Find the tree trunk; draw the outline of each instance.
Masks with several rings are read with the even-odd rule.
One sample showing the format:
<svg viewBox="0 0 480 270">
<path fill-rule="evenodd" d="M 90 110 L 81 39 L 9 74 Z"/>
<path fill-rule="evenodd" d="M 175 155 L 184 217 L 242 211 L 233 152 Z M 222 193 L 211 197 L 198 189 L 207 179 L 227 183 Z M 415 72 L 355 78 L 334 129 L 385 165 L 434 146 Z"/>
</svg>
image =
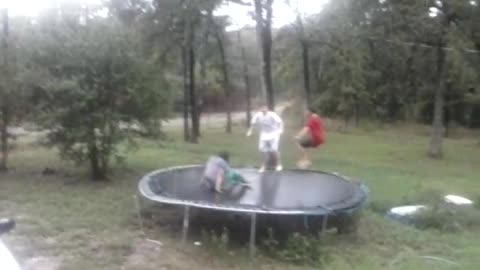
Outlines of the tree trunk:
<svg viewBox="0 0 480 270">
<path fill-rule="evenodd" d="M 215 35 L 217 42 L 221 59 L 221 66 L 223 77 L 223 81 L 225 93 L 226 101 L 226 114 L 227 118 L 226 127 L 226 132 L 231 134 L 232 130 L 232 121 L 231 117 L 232 107 L 231 94 L 230 83 L 228 73 L 226 58 L 225 54 L 225 50 L 222 37 L 221 36 L 220 29 L 215 30 Z"/>
<path fill-rule="evenodd" d="M 208 20 L 206 27 L 205 27 L 202 39 L 202 45 L 200 51 L 199 60 L 200 72 L 199 70 L 200 80 L 200 88 L 197 100 L 198 110 L 197 112 L 199 121 L 198 136 L 201 137 L 201 115 L 203 112 L 203 99 L 207 90 L 206 75 L 206 56 L 208 47 L 208 43 L 210 34 L 210 30 L 212 26 L 213 14 L 213 9 L 209 8 L 207 12 Z"/>
<path fill-rule="evenodd" d="M 6 171 L 8 168 L 8 127 L 10 118 L 9 105 L 6 99 L 7 94 L 6 91 L 8 89 L 3 89 L 5 96 L 1 97 L 1 111 L 2 121 L 0 129 L 1 150 L 2 158 L 0 161 L 0 171 Z M 8 72 L 9 68 L 8 57 L 8 38 L 9 34 L 8 15 L 8 11 L 6 7 L 3 11 L 3 45 L 3 56 L 4 54 L 3 63 L 3 72 L 8 80 Z M 6 87 L 10 87 L 6 83 Z"/>
<path fill-rule="evenodd" d="M 8 105 L 3 105 L 1 110 L 1 114 L 2 118 L 0 134 L 1 140 L 1 150 L 2 158 L 0 161 L 0 171 L 7 171 L 8 169 L 8 156 L 9 152 L 8 145 L 8 134 L 9 114 L 7 106 Z"/>
<path fill-rule="evenodd" d="M 311 85 L 311 89 L 314 89 L 314 91 L 319 91 L 320 83 L 320 68 L 322 60 L 321 56 L 317 56 L 312 59 L 312 66 L 311 64 L 312 70 L 312 76 L 313 76 Z"/>
<path fill-rule="evenodd" d="M 355 122 L 355 126 L 358 127 L 360 123 L 360 103 L 357 97 L 356 99 L 355 97 L 354 102 L 355 102 L 354 105 L 354 112 Z"/>
<path fill-rule="evenodd" d="M 256 37 L 258 49 L 258 59 L 260 59 L 260 64 L 259 79 L 262 97 L 265 101 L 267 97 L 264 71 L 264 59 L 263 54 L 264 56 L 263 47 L 264 49 L 263 32 L 263 7 L 262 0 L 255 0 L 254 3 L 255 10 L 256 30 Z"/>
<path fill-rule="evenodd" d="M 183 127 L 184 141 L 188 142 L 190 139 L 189 118 L 189 95 L 188 74 L 188 70 L 187 51 L 185 47 L 186 46 L 182 46 L 182 58 L 183 80 L 184 85 L 183 102 Z"/>
<path fill-rule="evenodd" d="M 311 95 L 310 72 L 310 66 L 309 45 L 306 39 L 305 34 L 304 25 L 300 14 L 297 14 L 297 23 L 299 28 L 298 33 L 299 44 L 301 48 L 302 59 L 303 69 L 303 76 L 305 96 L 305 103 L 307 107 L 311 107 Z"/>
<path fill-rule="evenodd" d="M 305 95 L 307 107 L 311 107 L 311 97 L 310 76 L 310 68 L 309 61 L 310 63 L 309 54 L 309 47 L 305 40 L 301 41 L 302 54 L 303 64 L 304 85 Z"/>
<path fill-rule="evenodd" d="M 409 94 L 408 97 L 409 102 L 407 102 L 408 110 L 408 121 L 414 119 L 416 103 L 417 88 L 416 85 L 416 75 L 415 62 L 414 62 L 417 52 L 418 47 L 416 45 L 412 47 L 411 52 L 406 62 L 406 68 L 404 80 L 405 86 L 404 86 L 407 90 Z"/>
<path fill-rule="evenodd" d="M 100 161 L 99 152 L 95 142 L 92 142 L 89 148 L 89 158 L 91 170 L 92 179 L 95 181 L 99 181 L 107 179 L 106 178 L 106 173 L 105 168 L 102 168 L 101 164 L 100 166 Z"/>
<path fill-rule="evenodd" d="M 349 114 L 351 114 L 347 111 L 345 111 L 344 114 L 344 119 L 345 129 L 347 129 L 349 124 L 350 116 Z"/>
<path fill-rule="evenodd" d="M 200 68 L 199 72 L 200 80 L 200 86 L 197 101 L 198 126 L 198 136 L 200 137 L 202 136 L 201 125 L 201 118 L 203 113 L 204 107 L 204 101 L 205 93 L 207 92 L 206 73 L 206 66 L 205 59 L 206 58 L 202 57 L 199 62 L 199 66 Z"/>
<path fill-rule="evenodd" d="M 88 153 L 88 158 L 90 163 L 90 167 L 92 180 L 97 181 L 105 180 L 106 178 L 106 172 L 105 168 L 102 168 L 101 163 L 101 157 L 100 152 L 97 146 L 97 137 L 95 131 L 95 127 L 93 123 L 89 123 L 89 130 Z"/>
<path fill-rule="evenodd" d="M 273 0 L 267 0 L 266 8 L 267 12 L 266 17 L 264 39 L 265 37 L 265 51 L 264 55 L 265 67 L 265 76 L 266 85 L 267 101 L 268 105 L 271 110 L 275 110 L 275 98 L 273 86 L 271 66 L 272 62 L 271 63 L 272 41 L 272 33 L 271 29 L 273 12 L 272 8 Z"/>
<path fill-rule="evenodd" d="M 270 110 L 274 110 L 275 106 L 275 102 L 271 70 L 271 62 L 272 40 L 271 26 L 272 20 L 272 8 L 273 0 L 267 0 L 265 5 L 266 13 L 266 19 L 263 18 L 263 10 L 264 6 L 261 0 L 255 0 L 255 7 L 257 27 L 257 31 L 259 38 L 261 46 L 262 56 L 262 67 L 263 79 L 266 90 L 267 100 L 267 104 Z"/>
<path fill-rule="evenodd" d="M 244 82 L 245 86 L 246 100 L 246 128 L 250 127 L 251 117 L 251 89 L 249 75 L 248 63 L 246 57 L 246 53 L 241 36 L 241 32 L 240 29 L 237 33 L 237 37 L 239 45 L 241 48 L 241 52 L 243 67 Z"/>
<path fill-rule="evenodd" d="M 191 35 L 188 45 L 189 45 L 188 66 L 189 64 L 189 93 L 191 113 L 192 127 L 192 131 L 190 141 L 193 143 L 198 143 L 199 131 L 199 119 L 197 107 L 197 99 L 195 85 L 195 53 L 193 45 L 193 29 L 194 28 L 190 27 Z"/>
<path fill-rule="evenodd" d="M 445 138 L 448 138 L 451 134 L 451 121 L 454 116 L 452 108 L 454 104 L 448 104 L 452 101 L 451 94 L 451 82 L 446 82 L 445 87 L 445 105 L 446 103 L 444 114 L 445 112 L 445 117 L 444 121 L 445 125 Z"/>
<path fill-rule="evenodd" d="M 430 157 L 435 158 L 441 158 L 443 155 L 442 145 L 444 129 L 443 121 L 444 107 L 444 94 L 446 69 L 445 66 L 445 53 L 443 49 L 443 42 L 440 43 L 437 49 L 437 59 L 438 85 L 435 91 L 434 106 L 434 112 L 430 145 L 428 153 Z"/>
</svg>

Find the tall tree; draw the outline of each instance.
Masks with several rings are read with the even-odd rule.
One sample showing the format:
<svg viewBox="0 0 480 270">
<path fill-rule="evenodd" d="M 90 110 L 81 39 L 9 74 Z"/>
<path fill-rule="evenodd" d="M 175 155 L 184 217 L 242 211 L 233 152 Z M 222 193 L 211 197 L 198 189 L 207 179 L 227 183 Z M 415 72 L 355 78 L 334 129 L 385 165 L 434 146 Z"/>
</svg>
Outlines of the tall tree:
<svg viewBox="0 0 480 270">
<path fill-rule="evenodd" d="M 187 45 L 185 39 L 183 47 L 181 45 L 182 66 L 183 84 L 183 102 L 182 106 L 183 116 L 183 129 L 184 141 L 190 141 L 191 136 L 189 120 L 190 97 L 189 96 L 190 91 L 189 80 L 190 79 L 189 72 L 189 53 Z"/>
<path fill-rule="evenodd" d="M 198 21 L 197 9 L 192 0 L 187 0 L 184 7 L 185 9 L 185 29 L 184 46 L 186 61 L 185 60 L 187 74 L 188 96 L 188 106 L 190 109 L 192 128 L 190 136 L 190 142 L 194 143 L 198 143 L 198 139 L 200 135 L 200 120 L 198 110 L 198 106 L 197 91 L 195 81 L 195 69 L 196 63 L 195 54 L 195 26 Z"/>
<path fill-rule="evenodd" d="M 1 88 L 0 105 L 1 120 L 0 135 L 0 145 L 2 157 L 0 161 L 0 171 L 7 171 L 8 153 L 8 126 L 10 122 L 10 101 L 8 92 L 11 91 L 7 88 L 12 87 L 8 81 L 10 78 L 9 53 L 8 50 L 9 40 L 9 25 L 8 10 L 9 9 L 5 8 L 2 13 L 3 33 L 2 37 L 3 42 L 2 43 L 3 69 L 2 71 L 4 75 L 2 79 L 3 83 Z"/>
<path fill-rule="evenodd" d="M 227 114 L 226 130 L 227 134 L 232 132 L 232 115 L 231 117 L 232 109 L 232 97 L 230 80 L 229 76 L 228 65 L 226 57 L 225 42 L 225 37 L 223 28 L 220 27 L 218 23 L 214 23 L 215 27 L 214 33 L 218 48 L 220 56 L 220 65 L 223 78 L 223 85 L 225 94 L 226 102 L 226 116 Z"/>
<path fill-rule="evenodd" d="M 155 0 L 151 2 L 143 0 L 139 0 L 147 3 L 146 6 L 139 9 L 142 14 L 140 22 L 144 25 L 141 30 L 153 44 L 156 51 L 153 55 L 161 55 L 166 58 L 171 57 L 173 61 L 182 65 L 179 69 L 183 75 L 183 105 L 184 127 L 184 139 L 193 142 L 197 142 L 200 135 L 200 127 L 199 92 L 203 87 L 203 71 L 200 75 L 200 89 L 197 89 L 196 76 L 196 55 L 198 54 L 201 68 L 205 66 L 204 55 L 204 48 L 195 45 L 199 42 L 202 43 L 206 38 L 202 36 L 209 22 L 208 18 L 214 8 L 222 2 L 219 0 L 204 0 L 200 1 L 186 0 Z M 175 61 L 177 54 L 170 53 L 178 48 L 177 44 L 181 44 L 180 49 L 181 61 Z M 169 76 L 177 79 L 177 75 Z M 114 0 L 117 1 L 127 1 L 125 0 Z"/>
<path fill-rule="evenodd" d="M 310 71 L 310 48 L 305 31 L 304 23 L 302 18 L 299 12 L 297 10 L 297 18 L 298 36 L 299 44 L 301 49 L 303 72 L 303 79 L 305 95 L 306 105 L 309 106 L 311 105 L 311 94 Z"/>
<path fill-rule="evenodd" d="M 273 9 L 272 7 L 274 0 L 254 0 L 256 24 L 262 59 L 262 72 L 263 84 L 265 87 L 267 97 L 267 104 L 272 111 L 275 107 L 275 95 L 273 87 L 272 74 L 272 25 Z"/>
<path fill-rule="evenodd" d="M 435 12 L 435 17 L 437 18 L 438 28 L 434 45 L 436 48 L 436 65 L 437 79 L 438 83 L 435 90 L 434 99 L 434 106 L 432 130 L 430 145 L 428 152 L 429 156 L 436 158 L 441 158 L 443 155 L 442 141 L 445 134 L 445 94 L 448 76 L 447 63 L 448 56 L 445 48 L 451 46 L 452 44 L 448 42 L 448 37 L 451 32 L 454 31 L 454 28 L 462 25 L 461 18 L 462 9 L 465 9 L 465 4 L 460 4 L 456 1 L 450 0 L 444 0 L 432 2 L 432 6 L 438 12 Z"/>
<path fill-rule="evenodd" d="M 251 119 L 251 88 L 249 75 L 248 60 L 247 62 L 246 50 L 243 42 L 241 30 L 237 30 L 237 40 L 239 45 L 241 49 L 241 54 L 243 70 L 243 74 L 245 90 L 246 108 L 246 123 L 247 129 L 250 125 Z"/>
<path fill-rule="evenodd" d="M 429 155 L 434 158 L 438 158 L 442 157 L 443 153 L 442 146 L 442 142 L 444 134 L 444 114 L 445 92 L 445 79 L 446 75 L 445 58 L 445 52 L 443 48 L 445 45 L 444 34 L 445 36 L 445 27 L 449 27 L 442 23 L 441 35 L 437 44 L 437 62 L 436 66 L 438 77 L 438 84 L 435 90 L 434 101 L 434 108 L 433 117 L 432 132 L 429 150 Z"/>
<path fill-rule="evenodd" d="M 9 136 L 11 136 L 8 131 L 9 126 L 20 122 L 27 117 L 33 116 L 34 107 L 30 99 L 33 89 L 45 81 L 45 74 L 34 65 L 32 59 L 32 55 L 36 48 L 31 45 L 36 43 L 37 39 L 36 37 L 37 33 L 33 30 L 33 25 L 29 19 L 20 17 L 16 17 L 10 18 L 6 10 L 2 14 L 2 20 L 3 29 L 1 34 L 2 46 L 0 49 L 0 57 L 2 64 L 0 68 L 0 125 L 1 149 L 0 170 L 8 170 L 9 142 Z"/>
<path fill-rule="evenodd" d="M 39 43 L 42 53 L 37 56 L 38 64 L 47 67 L 51 80 L 44 87 L 42 102 L 42 126 L 51 131 L 48 137 L 51 144 L 58 146 L 62 156 L 75 162 L 89 164 L 92 180 L 105 180 L 110 172 L 112 162 L 121 158 L 122 150 L 119 146 L 122 142 L 134 142 L 135 134 L 144 130 L 160 132 L 158 121 L 166 115 L 170 98 L 169 88 L 163 78 L 161 69 L 144 57 L 136 40 L 112 17 L 105 18 L 89 15 L 87 23 L 81 24 L 82 16 L 74 13 L 62 17 L 59 24 L 53 29 L 39 21 L 37 32 L 48 33 L 48 39 L 56 42 Z"/>
</svg>

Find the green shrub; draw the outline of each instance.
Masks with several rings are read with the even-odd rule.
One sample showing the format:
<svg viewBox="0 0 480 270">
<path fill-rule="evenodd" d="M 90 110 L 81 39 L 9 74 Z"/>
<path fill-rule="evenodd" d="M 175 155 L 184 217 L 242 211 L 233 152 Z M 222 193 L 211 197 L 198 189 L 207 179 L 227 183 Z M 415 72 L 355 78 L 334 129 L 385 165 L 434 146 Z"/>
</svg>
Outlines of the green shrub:
<svg viewBox="0 0 480 270">
<path fill-rule="evenodd" d="M 274 233 L 272 228 L 269 228 L 267 231 L 267 236 L 266 238 L 262 240 L 261 246 L 267 254 L 273 256 L 277 255 L 277 254 L 280 249 L 280 242 L 275 238 Z"/>
<path fill-rule="evenodd" d="M 203 230 L 201 231 L 201 235 L 202 241 L 210 247 L 217 249 L 224 252 L 227 251 L 230 241 L 229 233 L 228 228 L 224 227 L 222 232 L 219 236 L 214 230 L 209 233 Z"/>
<path fill-rule="evenodd" d="M 386 200 L 381 200 L 383 201 L 371 201 L 367 206 L 367 208 L 371 210 L 373 212 L 383 215 L 392 208 L 398 205 L 395 202 Z"/>
<path fill-rule="evenodd" d="M 276 239 L 273 231 L 270 227 L 267 232 L 267 237 L 262 240 L 262 250 L 267 255 L 277 259 L 299 264 L 303 264 L 317 266 L 323 265 L 329 256 L 327 250 L 323 248 L 322 241 L 315 236 L 302 234 L 297 232 L 292 234 L 284 241 L 280 241 Z"/>
<path fill-rule="evenodd" d="M 322 246 L 319 240 L 315 238 L 306 236 L 299 233 L 293 233 L 288 239 L 285 246 L 279 253 L 285 260 L 297 263 L 304 263 L 318 265 L 323 262 L 322 255 L 324 255 L 322 251 Z"/>
<path fill-rule="evenodd" d="M 424 211 L 420 212 L 416 217 L 415 222 L 416 227 L 422 229 L 436 229 L 445 232 L 456 232 L 462 230 L 474 230 L 480 228 L 480 210 L 474 207 L 464 206 L 453 206 L 445 203 L 441 203 L 430 207 Z"/>
<path fill-rule="evenodd" d="M 436 189 L 425 189 L 410 195 L 405 196 L 403 199 L 403 204 L 413 204 L 418 205 L 416 204 L 429 205 L 435 205 L 442 204 L 444 201 L 444 192 L 440 190 Z"/>
<path fill-rule="evenodd" d="M 477 202 L 474 207 L 464 206 L 457 206 L 444 202 L 444 195 L 442 191 L 434 189 L 428 189 L 407 195 L 397 202 L 389 201 L 374 201 L 369 203 L 368 208 L 374 212 L 383 215 L 390 209 L 397 206 L 408 205 L 424 205 L 429 206 L 420 212 L 413 218 L 415 227 L 423 230 L 426 229 L 435 229 L 444 232 L 455 232 L 461 230 L 470 230 L 480 228 L 480 209 L 479 204 L 480 198 L 476 200 Z"/>
</svg>

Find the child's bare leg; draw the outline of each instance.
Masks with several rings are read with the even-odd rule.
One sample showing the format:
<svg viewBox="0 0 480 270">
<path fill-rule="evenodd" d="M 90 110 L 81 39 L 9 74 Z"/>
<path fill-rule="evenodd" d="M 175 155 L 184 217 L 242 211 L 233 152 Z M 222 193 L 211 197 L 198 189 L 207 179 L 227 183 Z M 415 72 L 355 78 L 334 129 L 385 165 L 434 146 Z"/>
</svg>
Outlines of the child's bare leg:
<svg viewBox="0 0 480 270">
<path fill-rule="evenodd" d="M 218 174 L 215 182 L 215 191 L 219 193 L 222 193 L 222 186 L 224 179 L 224 174 L 223 172 Z"/>
<path fill-rule="evenodd" d="M 303 160 L 306 161 L 310 162 L 310 159 L 309 154 L 307 148 L 304 148 L 303 151 Z"/>
<path fill-rule="evenodd" d="M 283 168 L 282 163 L 280 157 L 281 159 L 280 153 L 279 151 L 275 151 L 274 153 L 273 151 L 273 154 L 276 160 L 275 159 L 276 166 L 276 170 L 279 171 L 283 170 Z"/>
<path fill-rule="evenodd" d="M 301 157 L 299 161 L 305 161 L 308 156 L 306 148 L 305 148 L 299 144 L 298 145 L 298 146 L 301 152 Z"/>
<path fill-rule="evenodd" d="M 269 156 L 269 152 L 262 152 L 262 162 L 261 166 L 259 170 L 261 172 L 265 171 L 266 167 L 268 163 Z"/>
</svg>

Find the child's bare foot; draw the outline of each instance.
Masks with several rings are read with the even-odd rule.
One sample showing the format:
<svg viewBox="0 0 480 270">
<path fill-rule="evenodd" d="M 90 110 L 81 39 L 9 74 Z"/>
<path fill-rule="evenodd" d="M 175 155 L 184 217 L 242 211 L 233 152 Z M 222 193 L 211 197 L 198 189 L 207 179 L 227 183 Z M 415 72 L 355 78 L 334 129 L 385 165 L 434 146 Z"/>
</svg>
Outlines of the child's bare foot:
<svg viewBox="0 0 480 270">
<path fill-rule="evenodd" d="M 311 162 L 308 160 L 299 160 L 301 161 L 297 162 L 297 167 L 301 169 L 307 169 L 311 166 Z"/>
</svg>

